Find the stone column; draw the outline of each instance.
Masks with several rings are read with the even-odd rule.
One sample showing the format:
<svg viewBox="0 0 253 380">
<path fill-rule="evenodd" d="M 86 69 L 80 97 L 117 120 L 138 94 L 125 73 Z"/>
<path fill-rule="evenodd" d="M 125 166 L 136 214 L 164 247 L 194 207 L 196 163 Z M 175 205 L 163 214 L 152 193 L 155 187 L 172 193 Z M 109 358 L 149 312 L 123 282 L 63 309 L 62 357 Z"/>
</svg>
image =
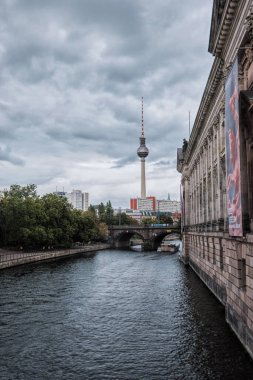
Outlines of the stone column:
<svg viewBox="0 0 253 380">
<path fill-rule="evenodd" d="M 216 144 L 216 151 L 217 171 L 217 201 L 216 206 L 217 204 L 216 211 L 217 209 L 216 216 L 217 220 L 221 219 L 222 218 L 221 214 L 221 210 L 220 208 L 222 195 L 221 190 L 222 192 L 221 186 L 222 186 L 221 182 L 220 163 L 220 143 L 221 145 L 220 138 L 221 140 L 220 131 L 220 119 L 221 118 L 217 117 L 217 122 L 214 124 L 215 126 L 217 137 Z"/>
<path fill-rule="evenodd" d="M 185 225 L 187 225 L 191 224 L 190 219 L 191 212 L 189 205 L 190 207 L 189 200 L 189 179 L 188 177 L 184 177 L 183 182 L 184 195 L 185 205 L 185 211 L 184 209 L 185 215 Z"/>
<path fill-rule="evenodd" d="M 206 211 L 206 222 L 210 221 L 209 220 L 209 203 L 208 184 L 209 186 L 208 181 L 208 140 L 206 139 L 204 140 L 205 154 L 205 163 L 206 181 L 206 201 L 205 205 Z"/>
<path fill-rule="evenodd" d="M 211 165 L 210 172 L 211 173 L 210 178 L 211 192 L 210 190 L 211 197 L 210 202 L 211 200 L 211 210 L 210 221 L 212 222 L 214 219 L 214 190 L 213 171 L 213 130 L 214 129 L 210 128 L 208 133 L 209 143 L 210 141 L 209 158 L 210 161 L 209 161 Z"/>
</svg>

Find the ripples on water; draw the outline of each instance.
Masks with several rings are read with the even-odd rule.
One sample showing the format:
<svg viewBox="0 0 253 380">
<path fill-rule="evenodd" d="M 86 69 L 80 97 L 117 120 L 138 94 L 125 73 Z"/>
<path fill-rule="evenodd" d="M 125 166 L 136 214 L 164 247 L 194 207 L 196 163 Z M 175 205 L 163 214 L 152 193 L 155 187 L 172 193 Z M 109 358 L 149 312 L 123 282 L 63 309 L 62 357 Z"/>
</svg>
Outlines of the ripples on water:
<svg viewBox="0 0 253 380">
<path fill-rule="evenodd" d="M 123 379 L 151 379 L 253 379 L 253 363 L 224 321 L 224 309 L 199 280 L 192 271 L 178 262 L 176 255 L 169 256 L 155 253 L 142 253 L 115 250 L 100 252 L 88 258 L 82 257 L 47 263 L 9 269 L 0 273 L 1 284 L 0 297 L 1 316 L 0 321 L 0 378 L 4 380 L 36 380 Z"/>
</svg>

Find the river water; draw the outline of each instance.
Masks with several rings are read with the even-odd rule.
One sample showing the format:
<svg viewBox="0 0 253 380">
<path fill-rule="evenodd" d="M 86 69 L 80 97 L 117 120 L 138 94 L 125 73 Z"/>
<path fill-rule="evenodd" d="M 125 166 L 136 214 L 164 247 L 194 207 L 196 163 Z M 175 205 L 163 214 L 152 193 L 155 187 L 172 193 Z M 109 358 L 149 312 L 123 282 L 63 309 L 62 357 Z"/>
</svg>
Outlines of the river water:
<svg viewBox="0 0 253 380">
<path fill-rule="evenodd" d="M 112 250 L 98 252 L 88 258 L 82 256 L 65 260 L 13 268 L 0 272 L 0 380 L 42 380 L 117 379 L 121 380 L 184 379 L 253 379 L 253 363 L 225 322 L 224 317 L 224 309 L 192 271 L 179 262 L 176 255 L 169 256 L 152 252 L 148 253 Z"/>
</svg>

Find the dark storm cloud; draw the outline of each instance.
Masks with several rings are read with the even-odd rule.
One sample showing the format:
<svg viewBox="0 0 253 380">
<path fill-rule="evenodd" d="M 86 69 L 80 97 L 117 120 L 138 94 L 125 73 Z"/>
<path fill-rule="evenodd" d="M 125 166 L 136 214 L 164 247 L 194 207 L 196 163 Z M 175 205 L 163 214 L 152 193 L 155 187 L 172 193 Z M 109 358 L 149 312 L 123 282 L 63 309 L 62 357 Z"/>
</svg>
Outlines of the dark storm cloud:
<svg viewBox="0 0 253 380">
<path fill-rule="evenodd" d="M 144 96 L 144 110 L 145 132 L 150 153 L 147 162 L 147 170 L 158 178 L 166 178 L 165 171 L 172 168 L 176 155 L 176 148 L 188 134 L 188 110 L 194 119 L 212 59 L 207 53 L 211 8 L 211 4 L 198 0 L 190 0 L 186 2 L 175 2 L 171 0 L 158 0 L 154 2 L 143 0 L 2 0 L 0 12 L 0 63 L 1 67 L 0 78 L 1 91 L 0 100 L 0 134 L 3 145 L 0 151 L 4 184 L 9 185 L 15 177 L 31 182 L 43 183 L 42 191 L 47 191 L 58 183 L 68 186 L 84 187 L 87 183 L 92 184 L 89 191 L 109 193 L 113 191 L 107 184 L 116 179 L 121 184 L 122 201 L 139 187 L 139 161 L 136 153 L 139 143 L 141 116 L 141 97 Z M 123 178 L 135 178 L 131 192 L 121 177 L 124 170 L 128 171 Z M 21 174 L 14 171 L 15 165 L 23 165 Z M 4 163 L 13 163 L 12 172 Z M 39 181 L 38 171 L 43 179 Z M 135 172 L 131 170 L 135 163 Z M 82 164 L 89 165 L 83 169 Z"/>
</svg>

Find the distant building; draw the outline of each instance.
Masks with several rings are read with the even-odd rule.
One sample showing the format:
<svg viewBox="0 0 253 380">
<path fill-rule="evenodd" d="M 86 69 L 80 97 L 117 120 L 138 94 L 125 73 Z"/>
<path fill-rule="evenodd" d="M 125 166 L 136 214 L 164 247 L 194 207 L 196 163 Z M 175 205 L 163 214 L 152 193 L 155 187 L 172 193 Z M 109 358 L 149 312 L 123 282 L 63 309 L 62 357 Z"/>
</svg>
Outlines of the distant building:
<svg viewBox="0 0 253 380">
<path fill-rule="evenodd" d="M 119 209 L 114 209 L 114 215 L 116 215 L 124 213 L 128 216 L 134 219 L 138 222 L 140 223 L 141 222 L 142 214 L 140 211 L 127 208 L 117 208 Z"/>
<path fill-rule="evenodd" d="M 87 211 L 90 205 L 89 198 L 89 193 L 85 192 L 84 195 L 84 211 Z"/>
<path fill-rule="evenodd" d="M 142 198 L 134 198 L 130 199 L 130 209 L 134 210 L 145 211 L 155 211 L 156 209 L 156 198 L 153 196 L 148 196 L 150 197 Z"/>
<path fill-rule="evenodd" d="M 54 194 L 60 197 L 64 197 L 67 198 L 67 192 L 61 191 L 57 191 L 52 194 Z"/>
<path fill-rule="evenodd" d="M 120 209 L 114 209 L 114 215 L 118 215 L 120 213 L 126 213 L 126 215 L 134 219 L 139 223 L 141 223 L 143 220 L 149 218 L 147 219 L 153 218 L 155 221 L 156 217 L 156 212 L 154 211 L 144 211 L 129 209 L 124 209 L 118 208 Z"/>
<path fill-rule="evenodd" d="M 70 204 L 76 209 L 84 211 L 87 211 L 89 207 L 89 193 L 84 193 L 80 190 L 72 190 L 72 192 L 67 194 L 67 198 Z"/>
<path fill-rule="evenodd" d="M 156 208 L 157 212 L 169 212 L 171 213 L 180 212 L 181 209 L 180 202 L 173 200 L 175 201 L 169 200 L 157 200 L 156 203 Z"/>
<path fill-rule="evenodd" d="M 134 198 L 130 199 L 130 209 L 134 210 L 145 211 L 155 211 L 158 213 L 169 213 L 180 212 L 181 210 L 180 202 L 173 200 L 167 199 L 169 200 L 156 200 L 156 196 L 149 196 L 151 197 L 143 198 Z"/>
</svg>

